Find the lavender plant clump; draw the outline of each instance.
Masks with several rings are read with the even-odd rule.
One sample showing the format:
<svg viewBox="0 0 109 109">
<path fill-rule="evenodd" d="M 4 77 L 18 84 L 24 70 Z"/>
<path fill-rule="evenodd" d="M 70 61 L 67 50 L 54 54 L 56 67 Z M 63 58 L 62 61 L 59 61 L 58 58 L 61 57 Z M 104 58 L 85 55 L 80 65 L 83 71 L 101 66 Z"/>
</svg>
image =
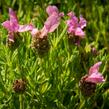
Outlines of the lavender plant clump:
<svg viewBox="0 0 109 109">
<path fill-rule="evenodd" d="M 66 1 L 55 2 L 51 0 L 49 1 L 45 0 L 33 2 L 28 0 L 24 2 L 25 1 L 19 1 L 19 2 L 12 0 L 12 3 L 5 0 L 0 3 L 0 19 L 1 23 L 0 30 L 0 88 L 0 108 L 3 109 L 9 108 L 10 109 L 75 109 L 105 109 L 109 107 L 108 103 L 109 99 L 108 98 L 109 92 L 108 85 L 109 71 L 108 67 L 109 55 L 108 36 L 109 34 L 108 29 L 109 25 L 108 18 L 108 7 L 109 9 L 108 1 L 101 1 L 97 0 L 96 3 L 94 0 L 87 2 L 84 0 L 80 2 L 72 1 L 64 0 Z"/>
</svg>

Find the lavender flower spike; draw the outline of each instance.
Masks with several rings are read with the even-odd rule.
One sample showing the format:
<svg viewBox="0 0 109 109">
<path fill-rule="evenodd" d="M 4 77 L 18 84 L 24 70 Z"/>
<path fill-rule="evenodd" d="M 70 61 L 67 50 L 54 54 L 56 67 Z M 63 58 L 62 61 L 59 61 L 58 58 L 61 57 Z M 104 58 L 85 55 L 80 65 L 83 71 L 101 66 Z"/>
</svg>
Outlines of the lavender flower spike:
<svg viewBox="0 0 109 109">
<path fill-rule="evenodd" d="M 85 26 L 86 28 L 86 23 L 87 23 L 85 19 L 84 19 L 81 15 L 79 19 L 77 18 L 73 12 L 69 12 L 68 15 L 70 18 L 71 19 L 67 20 L 68 30 L 68 34 L 69 34 L 73 36 L 77 36 L 81 38 L 84 38 L 85 34 L 83 30 L 84 28 Z"/>
<path fill-rule="evenodd" d="M 13 33 L 26 32 L 24 31 L 29 31 L 33 29 L 33 26 L 31 24 L 27 25 L 20 25 L 18 22 L 18 20 L 15 12 L 10 8 L 9 9 L 9 15 L 10 19 L 2 23 L 3 27 L 7 29 L 8 31 L 8 40 L 12 42 L 14 42 L 15 34 Z"/>
<path fill-rule="evenodd" d="M 37 49 L 39 53 L 39 54 L 43 54 L 48 51 L 50 47 L 49 48 L 48 33 L 51 33 L 55 31 L 58 27 L 60 23 L 61 19 L 61 18 L 64 14 L 62 11 L 61 14 L 56 6 L 48 6 L 46 9 L 46 11 L 48 15 L 48 17 L 44 24 L 43 28 L 40 30 L 38 30 L 38 29 L 34 27 L 31 32 L 32 38 L 32 47 Z"/>
<path fill-rule="evenodd" d="M 103 75 L 99 73 L 99 68 L 102 63 L 103 62 L 99 62 L 95 64 L 89 69 L 89 73 L 87 78 L 86 79 L 87 82 L 100 83 L 105 81 L 103 76 L 101 76 Z"/>
<path fill-rule="evenodd" d="M 99 71 L 99 68 L 102 63 L 103 62 L 98 62 L 92 66 L 89 70 L 88 75 L 83 76 L 80 81 L 79 84 L 82 94 L 86 96 L 90 96 L 95 93 L 97 83 L 100 83 L 105 81 L 104 77 L 102 75 Z"/>
</svg>

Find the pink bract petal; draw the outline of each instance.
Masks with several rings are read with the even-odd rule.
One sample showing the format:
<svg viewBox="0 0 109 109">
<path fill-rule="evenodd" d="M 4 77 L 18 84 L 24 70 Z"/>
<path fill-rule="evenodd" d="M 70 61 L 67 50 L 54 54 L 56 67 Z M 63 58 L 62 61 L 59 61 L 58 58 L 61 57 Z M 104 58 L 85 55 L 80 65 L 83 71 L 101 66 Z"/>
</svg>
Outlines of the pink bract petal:
<svg viewBox="0 0 109 109">
<path fill-rule="evenodd" d="M 10 27 L 11 25 L 10 29 L 11 28 L 13 32 L 18 32 L 19 24 L 14 23 L 16 22 L 11 22 L 10 20 Z"/>
<path fill-rule="evenodd" d="M 44 38 L 46 35 L 47 37 L 48 31 L 45 26 L 41 29 L 40 33 L 41 31 L 40 38 Z"/>
<path fill-rule="evenodd" d="M 48 6 L 46 9 L 46 11 L 49 16 L 53 14 L 53 13 L 57 13 L 58 15 L 59 12 L 57 7 L 55 6 Z"/>
<path fill-rule="evenodd" d="M 105 81 L 103 76 L 101 76 L 103 75 L 99 73 L 99 68 L 102 63 L 103 62 L 99 62 L 95 64 L 89 69 L 89 73 L 87 79 L 86 77 L 86 81 L 93 82 L 93 83 L 97 83 L 104 82 Z"/>
<path fill-rule="evenodd" d="M 67 22 L 66 22 L 68 26 L 68 27 L 72 27 L 72 21 L 71 20 L 67 20 Z"/>
<path fill-rule="evenodd" d="M 74 35 L 75 31 L 75 28 L 71 27 L 68 27 L 67 33 L 68 32 L 70 34 Z"/>
<path fill-rule="evenodd" d="M 37 35 L 36 34 L 40 31 L 36 28 L 33 28 L 31 32 L 31 34 L 33 37 Z"/>
<path fill-rule="evenodd" d="M 41 30 L 36 29 L 38 28 L 33 28 L 31 32 L 32 37 L 38 36 L 36 37 L 43 38 L 45 36 L 47 36 L 48 32 L 44 26 Z"/>
<path fill-rule="evenodd" d="M 29 25 L 19 25 L 19 27 L 18 32 L 22 32 L 29 31 L 33 30 L 33 26 L 31 24 Z"/>
<path fill-rule="evenodd" d="M 13 31 L 17 32 L 17 31 L 19 27 L 18 20 L 15 12 L 10 8 L 9 9 L 10 22 L 10 25 Z"/>
<path fill-rule="evenodd" d="M 7 29 L 9 31 L 11 31 L 10 25 L 10 21 L 6 20 L 8 21 L 6 21 L 2 23 L 3 27 Z"/>
<path fill-rule="evenodd" d="M 94 73 L 98 72 L 99 68 L 102 63 L 103 62 L 99 62 L 95 64 L 89 69 L 89 74 L 90 76 L 93 72 Z"/>
<path fill-rule="evenodd" d="M 64 15 L 63 11 L 62 13 L 61 11 L 59 14 L 60 17 L 63 17 Z"/>
<path fill-rule="evenodd" d="M 71 18 L 76 15 L 74 13 L 74 11 L 73 13 L 72 11 L 67 14 L 70 18 Z"/>
<path fill-rule="evenodd" d="M 12 42 L 14 42 L 14 33 L 13 32 L 9 32 L 8 35 L 8 40 Z"/>
<path fill-rule="evenodd" d="M 68 20 L 67 21 L 68 29 L 68 33 L 74 36 L 79 36 L 80 38 L 84 38 L 85 34 L 86 33 L 82 30 L 86 25 L 86 21 L 81 15 L 80 18 L 80 22 L 73 12 L 69 12 L 67 15 L 71 18 Z"/>
<path fill-rule="evenodd" d="M 82 29 L 87 26 L 86 25 L 87 22 L 81 15 L 80 18 L 79 24 Z"/>
<path fill-rule="evenodd" d="M 17 32 L 18 28 L 18 25 L 15 24 L 10 21 L 6 20 L 8 21 L 3 22 L 2 25 L 9 31 L 13 32 Z"/>
<path fill-rule="evenodd" d="M 82 29 L 78 27 L 79 28 L 76 28 L 75 32 L 75 36 L 80 36 L 78 37 L 84 38 L 85 33 L 84 33 Z"/>
<path fill-rule="evenodd" d="M 17 32 L 17 30 L 19 26 L 16 14 L 14 12 L 11 8 L 9 8 L 9 12 L 10 20 L 8 20 L 4 22 L 3 21 L 3 26 L 9 31 L 13 32 Z"/>
<path fill-rule="evenodd" d="M 10 21 L 15 23 L 18 24 L 18 20 L 15 12 L 10 8 L 9 7 L 9 11 Z"/>
<path fill-rule="evenodd" d="M 103 75 L 98 72 L 95 73 L 92 73 L 92 74 L 87 77 L 89 78 L 86 78 L 86 81 L 96 83 L 104 82 L 105 81 L 103 76 L 101 76 Z"/>
<path fill-rule="evenodd" d="M 78 23 L 78 19 L 75 15 L 74 12 L 69 12 L 67 15 L 71 18 L 69 19 L 73 21 L 73 22 Z"/>
<path fill-rule="evenodd" d="M 49 33 L 55 31 L 55 29 L 59 26 L 60 22 L 60 16 L 58 14 L 54 13 L 52 15 L 48 17 L 44 24 L 44 25 L 46 29 Z"/>
<path fill-rule="evenodd" d="M 72 17 L 68 20 L 67 21 L 68 28 L 72 29 L 70 28 L 72 28 L 73 32 L 76 32 L 73 30 L 77 30 L 75 29 L 78 28 L 78 19 L 75 15 L 74 17 L 74 13 L 73 15 L 72 12 L 68 13 L 72 15 L 69 15 Z M 76 33 L 72 33 L 74 34 Z"/>
</svg>

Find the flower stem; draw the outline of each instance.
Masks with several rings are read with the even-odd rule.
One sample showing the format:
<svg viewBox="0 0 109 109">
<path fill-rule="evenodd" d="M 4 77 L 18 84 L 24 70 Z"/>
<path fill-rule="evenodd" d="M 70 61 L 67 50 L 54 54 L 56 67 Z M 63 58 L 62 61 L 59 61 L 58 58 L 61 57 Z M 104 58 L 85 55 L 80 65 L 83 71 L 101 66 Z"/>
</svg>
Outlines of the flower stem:
<svg viewBox="0 0 109 109">
<path fill-rule="evenodd" d="M 56 40 L 55 44 L 55 48 L 56 48 L 60 40 L 61 40 L 65 33 L 67 28 L 67 26 L 65 26 L 63 30 L 59 36 L 60 37 Z"/>
<path fill-rule="evenodd" d="M 20 109 L 24 109 L 23 106 L 23 95 L 21 93 L 19 96 L 20 108 Z"/>
</svg>

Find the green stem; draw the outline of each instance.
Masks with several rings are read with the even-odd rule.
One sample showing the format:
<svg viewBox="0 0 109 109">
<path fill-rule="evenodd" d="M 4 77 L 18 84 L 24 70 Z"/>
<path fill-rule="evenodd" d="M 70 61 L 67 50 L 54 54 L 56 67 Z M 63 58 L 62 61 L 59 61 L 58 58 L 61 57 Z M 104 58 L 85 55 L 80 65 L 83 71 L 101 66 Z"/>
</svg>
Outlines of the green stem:
<svg viewBox="0 0 109 109">
<path fill-rule="evenodd" d="M 55 44 L 54 48 L 56 48 L 58 44 L 64 35 L 66 31 L 67 27 L 66 25 L 65 27 L 60 35 L 56 41 Z"/>
<path fill-rule="evenodd" d="M 20 108 L 20 109 L 24 109 L 23 104 L 23 95 L 21 93 L 19 96 Z"/>
</svg>

